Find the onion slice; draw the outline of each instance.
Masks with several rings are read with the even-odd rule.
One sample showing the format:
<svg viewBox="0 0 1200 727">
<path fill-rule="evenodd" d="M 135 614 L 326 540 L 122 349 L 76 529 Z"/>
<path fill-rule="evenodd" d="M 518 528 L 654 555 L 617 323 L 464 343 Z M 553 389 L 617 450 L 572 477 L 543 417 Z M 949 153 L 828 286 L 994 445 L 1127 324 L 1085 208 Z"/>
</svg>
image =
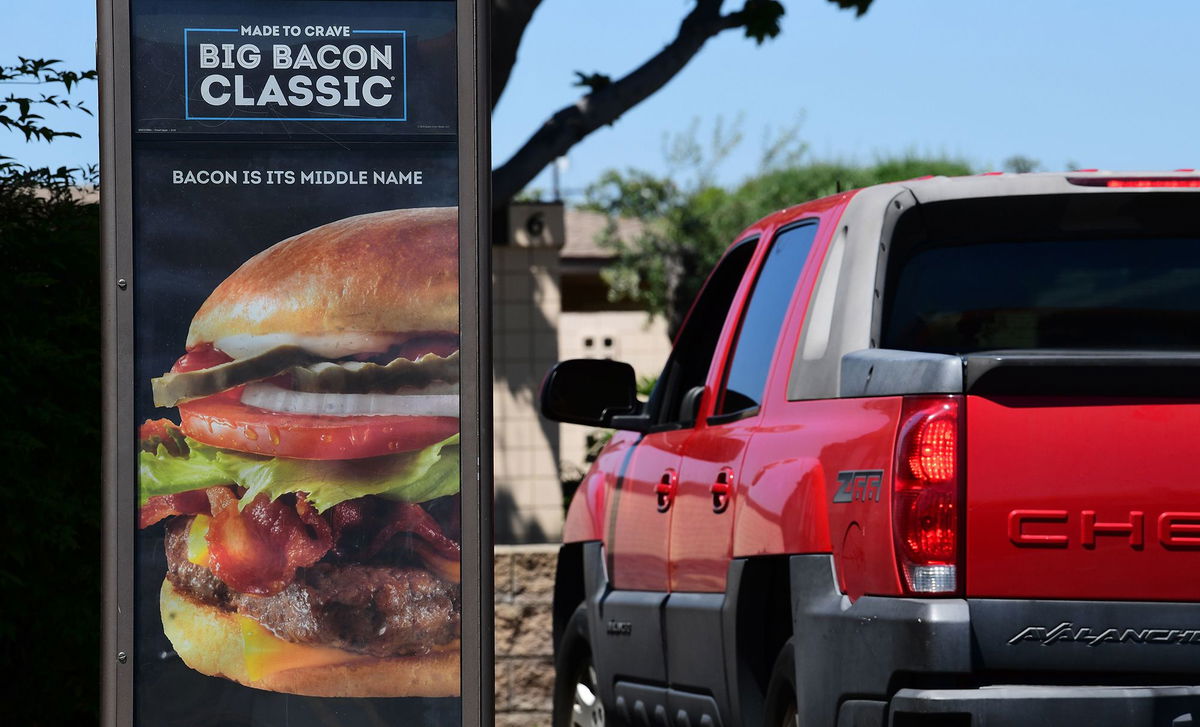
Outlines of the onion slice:
<svg viewBox="0 0 1200 727">
<path fill-rule="evenodd" d="M 458 417 L 460 404 L 458 394 L 343 394 L 300 392 L 265 383 L 254 383 L 245 386 L 241 399 L 244 404 L 272 411 L 286 413 L 333 416 L 423 416 Z"/>
</svg>

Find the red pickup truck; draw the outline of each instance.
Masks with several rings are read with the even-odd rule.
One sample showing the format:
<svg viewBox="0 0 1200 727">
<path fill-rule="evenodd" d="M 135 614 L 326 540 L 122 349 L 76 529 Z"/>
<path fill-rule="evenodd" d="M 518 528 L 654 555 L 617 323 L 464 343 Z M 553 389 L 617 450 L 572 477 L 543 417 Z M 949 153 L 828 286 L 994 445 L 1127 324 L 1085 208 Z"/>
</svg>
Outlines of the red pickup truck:
<svg viewBox="0 0 1200 727">
<path fill-rule="evenodd" d="M 1065 173 L 918 179 L 839 194 L 778 212 L 749 227 L 733 242 L 698 296 L 648 401 L 638 401 L 631 367 L 609 360 L 566 360 L 551 370 L 542 388 L 541 411 L 553 420 L 617 429 L 571 501 L 559 558 L 554 610 L 556 725 L 939 725 L 1191 725 L 1200 722 L 1200 175 L 1184 171 L 1158 174 Z"/>
</svg>

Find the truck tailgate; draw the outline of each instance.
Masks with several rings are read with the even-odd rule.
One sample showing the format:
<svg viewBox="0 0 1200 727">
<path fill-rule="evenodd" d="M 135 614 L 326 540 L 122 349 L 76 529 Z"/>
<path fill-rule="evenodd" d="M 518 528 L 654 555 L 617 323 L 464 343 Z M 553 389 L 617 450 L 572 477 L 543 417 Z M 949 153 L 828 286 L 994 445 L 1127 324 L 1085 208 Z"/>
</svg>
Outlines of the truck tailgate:
<svg viewBox="0 0 1200 727">
<path fill-rule="evenodd" d="M 969 597 L 1162 601 L 1200 601 L 1200 399 L 1021 396 L 992 394 L 967 396 L 966 437 L 965 590 Z"/>
</svg>

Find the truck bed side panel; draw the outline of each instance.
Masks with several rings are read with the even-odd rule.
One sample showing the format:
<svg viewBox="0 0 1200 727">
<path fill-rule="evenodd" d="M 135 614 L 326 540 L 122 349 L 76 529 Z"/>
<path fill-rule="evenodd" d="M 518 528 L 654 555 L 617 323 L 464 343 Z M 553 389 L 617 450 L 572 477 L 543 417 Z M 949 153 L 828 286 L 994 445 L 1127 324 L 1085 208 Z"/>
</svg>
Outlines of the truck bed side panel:
<svg viewBox="0 0 1200 727">
<path fill-rule="evenodd" d="M 898 397 L 867 399 L 838 399 L 789 402 L 775 408 L 753 437 L 742 468 L 744 475 L 738 485 L 738 505 L 733 556 L 738 558 L 760 555 L 834 552 L 840 583 L 851 595 L 901 593 L 892 547 L 890 486 L 895 434 L 901 403 Z"/>
</svg>

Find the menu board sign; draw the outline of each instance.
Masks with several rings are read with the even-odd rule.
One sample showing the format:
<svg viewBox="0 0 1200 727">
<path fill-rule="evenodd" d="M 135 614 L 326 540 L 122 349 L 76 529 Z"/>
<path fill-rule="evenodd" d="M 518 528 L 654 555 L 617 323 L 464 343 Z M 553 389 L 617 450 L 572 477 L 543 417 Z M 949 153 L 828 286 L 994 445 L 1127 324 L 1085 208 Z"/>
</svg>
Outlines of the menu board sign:
<svg viewBox="0 0 1200 727">
<path fill-rule="evenodd" d="M 464 132 L 458 121 L 461 68 L 461 4 L 452 1 L 224 0 L 127 0 L 129 25 L 127 66 L 129 97 L 114 92 L 114 117 L 126 114 L 128 137 L 106 139 L 106 173 L 127 182 L 127 210 L 105 208 L 125 237 L 108 240 L 112 266 L 123 282 L 110 303 L 118 322 L 111 341 L 109 489 L 115 533 L 114 639 L 123 656 L 113 678 L 117 721 L 140 724 L 447 725 L 475 723 L 480 687 L 464 677 L 464 652 L 479 658 L 479 599 L 481 494 L 475 465 L 481 437 L 479 287 L 461 276 L 479 265 L 478 187 L 462 184 Z"/>
</svg>

